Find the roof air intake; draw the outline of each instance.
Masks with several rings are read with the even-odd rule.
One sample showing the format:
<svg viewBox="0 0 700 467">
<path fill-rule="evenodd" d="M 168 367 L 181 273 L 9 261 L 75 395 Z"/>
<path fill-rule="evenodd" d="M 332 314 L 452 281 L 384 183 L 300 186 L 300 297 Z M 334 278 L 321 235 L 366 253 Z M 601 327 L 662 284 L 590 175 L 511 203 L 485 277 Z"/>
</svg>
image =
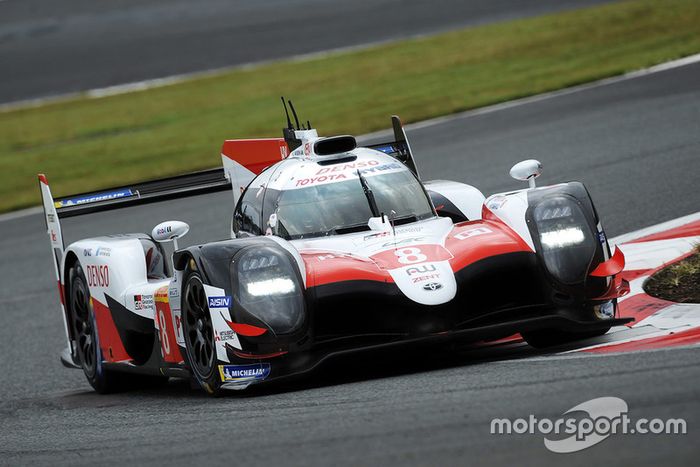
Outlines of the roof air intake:
<svg viewBox="0 0 700 467">
<path fill-rule="evenodd" d="M 354 137 L 349 135 L 345 135 L 341 136 L 337 136 L 319 139 L 314 144 L 314 153 L 319 156 L 330 155 L 349 152 L 357 147 L 357 143 Z"/>
</svg>

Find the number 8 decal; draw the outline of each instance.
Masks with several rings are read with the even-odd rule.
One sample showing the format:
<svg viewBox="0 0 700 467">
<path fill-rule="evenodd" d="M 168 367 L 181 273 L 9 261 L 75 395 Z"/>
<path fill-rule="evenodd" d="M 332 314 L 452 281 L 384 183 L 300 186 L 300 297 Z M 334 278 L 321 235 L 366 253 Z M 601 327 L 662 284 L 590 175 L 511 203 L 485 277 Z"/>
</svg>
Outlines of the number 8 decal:
<svg viewBox="0 0 700 467">
<path fill-rule="evenodd" d="M 421 253 L 421 251 L 419 248 L 409 247 L 401 249 L 395 251 L 395 255 L 398 257 L 398 261 L 403 264 L 412 264 L 427 261 L 427 256 Z"/>
<path fill-rule="evenodd" d="M 170 348 L 169 339 L 166 330 L 166 324 L 164 312 L 161 308 L 158 312 L 159 323 L 161 343 L 166 356 L 170 354 Z"/>
</svg>

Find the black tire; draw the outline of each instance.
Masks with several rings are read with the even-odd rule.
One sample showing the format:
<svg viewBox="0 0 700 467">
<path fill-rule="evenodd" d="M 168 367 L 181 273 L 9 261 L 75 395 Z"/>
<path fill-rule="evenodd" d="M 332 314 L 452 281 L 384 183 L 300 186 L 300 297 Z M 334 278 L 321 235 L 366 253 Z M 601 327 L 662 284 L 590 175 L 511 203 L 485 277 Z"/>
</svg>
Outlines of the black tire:
<svg viewBox="0 0 700 467">
<path fill-rule="evenodd" d="M 585 339 L 601 336 L 609 331 L 610 327 L 590 332 L 575 333 L 554 329 L 545 329 L 521 333 L 522 336 L 529 345 L 536 348 L 545 348 L 568 344 L 574 342 Z"/>
<path fill-rule="evenodd" d="M 120 380 L 120 375 L 103 367 L 94 313 L 91 305 L 89 289 L 87 285 L 87 281 L 80 263 L 76 262 L 69 272 L 70 296 L 70 318 L 73 335 L 77 344 L 77 354 L 87 380 L 97 393 L 104 394 L 119 391 L 124 386 Z"/>
<path fill-rule="evenodd" d="M 185 275 L 182 298 L 182 320 L 186 351 L 184 357 L 193 377 L 202 389 L 210 395 L 215 396 L 221 393 L 221 383 L 217 365 L 217 361 L 213 327 L 209 310 L 203 282 L 200 274 L 196 271 L 189 270 Z"/>
<path fill-rule="evenodd" d="M 77 352 L 80 363 L 86 378 L 95 391 L 101 394 L 107 394 L 135 388 L 156 387 L 167 383 L 168 377 L 130 374 L 106 369 L 102 364 L 102 358 L 94 312 L 90 299 L 90 294 L 86 278 L 80 263 L 76 262 L 69 271 L 70 298 L 70 325 L 77 344 Z"/>
</svg>

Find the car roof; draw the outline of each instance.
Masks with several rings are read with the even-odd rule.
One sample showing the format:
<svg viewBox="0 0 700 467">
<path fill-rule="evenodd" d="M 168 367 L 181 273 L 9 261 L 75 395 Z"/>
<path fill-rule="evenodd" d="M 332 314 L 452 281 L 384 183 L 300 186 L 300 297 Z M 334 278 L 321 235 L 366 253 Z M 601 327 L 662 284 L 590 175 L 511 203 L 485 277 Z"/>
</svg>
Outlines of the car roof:
<svg viewBox="0 0 700 467">
<path fill-rule="evenodd" d="M 268 189 L 283 191 L 339 182 L 355 178 L 358 169 L 366 177 L 387 173 L 409 171 L 407 167 L 394 158 L 382 152 L 367 148 L 356 148 L 349 152 L 328 157 L 315 157 L 291 156 L 267 170 L 257 178 L 270 180 L 265 184 Z M 261 186 L 258 182 L 251 186 Z"/>
</svg>

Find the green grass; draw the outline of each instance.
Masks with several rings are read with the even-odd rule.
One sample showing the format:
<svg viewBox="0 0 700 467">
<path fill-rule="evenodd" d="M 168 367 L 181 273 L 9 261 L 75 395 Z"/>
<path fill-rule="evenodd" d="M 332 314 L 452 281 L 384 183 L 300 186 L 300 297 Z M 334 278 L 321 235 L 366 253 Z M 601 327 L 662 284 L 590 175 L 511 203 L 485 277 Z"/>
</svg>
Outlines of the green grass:
<svg viewBox="0 0 700 467">
<path fill-rule="evenodd" d="M 219 148 L 225 138 L 278 136 L 284 121 L 279 98 L 280 94 L 293 98 L 304 119 L 309 117 L 323 135 L 338 133 L 359 134 L 387 127 L 391 113 L 399 114 L 406 123 L 577 84 L 700 52 L 700 3 L 696 0 L 637 0 L 469 29 L 301 62 L 281 62 L 149 90 L 98 99 L 83 98 L 36 108 L 0 113 L 0 212 L 37 204 L 36 172 L 46 172 L 55 197 L 219 165 Z"/>
<path fill-rule="evenodd" d="M 653 275 L 644 285 L 645 291 L 650 295 L 667 300 L 683 303 L 700 303 L 700 245 L 696 245 L 693 254 L 676 263 L 670 265 Z"/>
</svg>

